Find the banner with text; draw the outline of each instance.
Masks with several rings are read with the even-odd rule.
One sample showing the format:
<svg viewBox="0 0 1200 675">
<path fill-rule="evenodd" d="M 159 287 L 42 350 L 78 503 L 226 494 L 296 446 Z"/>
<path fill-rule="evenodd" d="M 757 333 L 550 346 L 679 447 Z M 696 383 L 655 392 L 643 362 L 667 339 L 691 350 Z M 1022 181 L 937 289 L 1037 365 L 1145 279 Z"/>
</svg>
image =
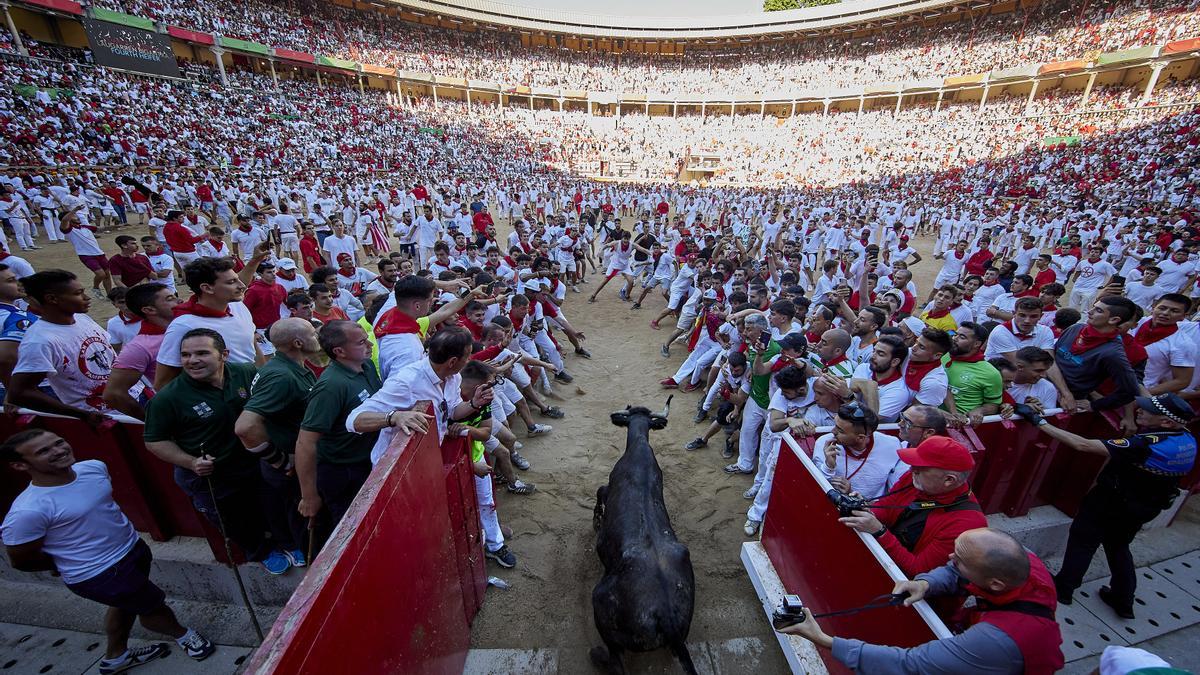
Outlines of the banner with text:
<svg viewBox="0 0 1200 675">
<path fill-rule="evenodd" d="M 167 36 L 162 34 L 132 27 L 84 17 L 83 24 L 97 65 L 179 78 L 181 74 Z"/>
</svg>

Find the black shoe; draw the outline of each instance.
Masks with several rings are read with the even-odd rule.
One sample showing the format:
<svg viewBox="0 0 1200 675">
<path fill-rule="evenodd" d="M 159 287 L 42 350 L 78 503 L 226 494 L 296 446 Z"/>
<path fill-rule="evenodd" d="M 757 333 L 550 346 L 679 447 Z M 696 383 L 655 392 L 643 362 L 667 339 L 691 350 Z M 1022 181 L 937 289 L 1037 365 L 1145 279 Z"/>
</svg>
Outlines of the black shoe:
<svg viewBox="0 0 1200 675">
<path fill-rule="evenodd" d="M 1100 599 L 1114 611 L 1118 617 L 1128 620 L 1132 620 L 1136 618 L 1131 606 L 1129 607 L 1119 606 L 1116 604 L 1117 600 L 1113 596 L 1112 590 L 1108 586 L 1104 586 L 1099 589 L 1098 595 Z"/>
<path fill-rule="evenodd" d="M 707 411 L 702 410 L 698 410 L 693 420 L 694 423 L 699 423 L 704 421 L 707 417 Z"/>
<path fill-rule="evenodd" d="M 685 448 L 689 450 L 696 450 L 704 447 L 708 444 L 704 439 L 700 438 L 696 438 L 685 445 Z"/>
<path fill-rule="evenodd" d="M 486 552 L 486 557 L 494 561 L 501 566 L 507 568 L 511 568 L 515 566 L 517 562 L 515 555 L 511 553 L 506 545 L 502 545 L 500 549 Z"/>
<path fill-rule="evenodd" d="M 554 375 L 555 381 L 566 384 L 573 382 L 574 378 L 570 375 L 564 370 Z"/>
</svg>

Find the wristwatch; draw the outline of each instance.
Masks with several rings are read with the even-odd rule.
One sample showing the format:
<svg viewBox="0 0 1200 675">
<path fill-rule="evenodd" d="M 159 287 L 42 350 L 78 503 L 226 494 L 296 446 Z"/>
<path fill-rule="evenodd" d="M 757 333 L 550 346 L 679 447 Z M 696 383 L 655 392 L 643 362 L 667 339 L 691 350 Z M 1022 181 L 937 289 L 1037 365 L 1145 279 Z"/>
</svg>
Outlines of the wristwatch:
<svg viewBox="0 0 1200 675">
<path fill-rule="evenodd" d="M 878 539 L 882 536 L 887 532 L 887 527 L 882 527 L 878 530 L 869 534 L 874 538 Z"/>
</svg>

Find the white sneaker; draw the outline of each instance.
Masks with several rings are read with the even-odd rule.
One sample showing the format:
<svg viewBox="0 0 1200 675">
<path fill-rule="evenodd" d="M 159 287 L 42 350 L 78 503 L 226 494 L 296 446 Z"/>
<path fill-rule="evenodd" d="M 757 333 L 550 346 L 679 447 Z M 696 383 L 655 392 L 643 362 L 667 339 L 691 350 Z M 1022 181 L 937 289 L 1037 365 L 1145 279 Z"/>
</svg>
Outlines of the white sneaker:
<svg viewBox="0 0 1200 675">
<path fill-rule="evenodd" d="M 759 528 L 761 525 L 761 521 L 757 521 L 748 519 L 743 526 L 743 530 L 746 536 L 751 537 L 755 536 L 758 532 Z"/>
<path fill-rule="evenodd" d="M 535 424 L 527 428 L 528 435 L 539 435 L 548 433 L 552 431 L 552 426 L 544 424 Z"/>
<path fill-rule="evenodd" d="M 760 488 L 752 486 L 743 493 L 743 497 L 748 500 L 752 500 L 756 498 L 756 497 Z"/>
</svg>

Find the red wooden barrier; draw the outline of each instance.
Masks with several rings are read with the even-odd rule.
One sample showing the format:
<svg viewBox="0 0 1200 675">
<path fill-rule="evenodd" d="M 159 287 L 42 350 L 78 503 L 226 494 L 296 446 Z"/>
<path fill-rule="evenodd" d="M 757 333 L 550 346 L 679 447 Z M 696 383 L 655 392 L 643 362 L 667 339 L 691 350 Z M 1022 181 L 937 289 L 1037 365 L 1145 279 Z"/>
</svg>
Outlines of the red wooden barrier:
<svg viewBox="0 0 1200 675">
<path fill-rule="evenodd" d="M 470 462 L 460 439 L 439 450 L 435 434 L 408 438 L 399 435 L 372 473 L 362 491 L 310 569 L 249 664 L 247 673 L 316 673 L 363 672 L 461 674 L 469 645 L 469 626 L 480 601 L 486 580 Z"/>
<path fill-rule="evenodd" d="M 796 593 L 815 614 L 865 605 L 879 595 L 891 592 L 895 580 L 904 576 L 874 541 L 867 542 L 864 537 L 837 521 L 838 512 L 824 493 L 829 487 L 808 458 L 785 442 L 780 451 L 767 516 L 764 522 L 761 542 L 788 593 Z M 920 609 L 895 607 L 820 619 L 823 629 L 833 634 L 858 638 L 879 644 L 910 647 L 950 634 L 926 605 Z M 828 651 L 820 650 L 830 673 L 849 673 Z"/>
</svg>

